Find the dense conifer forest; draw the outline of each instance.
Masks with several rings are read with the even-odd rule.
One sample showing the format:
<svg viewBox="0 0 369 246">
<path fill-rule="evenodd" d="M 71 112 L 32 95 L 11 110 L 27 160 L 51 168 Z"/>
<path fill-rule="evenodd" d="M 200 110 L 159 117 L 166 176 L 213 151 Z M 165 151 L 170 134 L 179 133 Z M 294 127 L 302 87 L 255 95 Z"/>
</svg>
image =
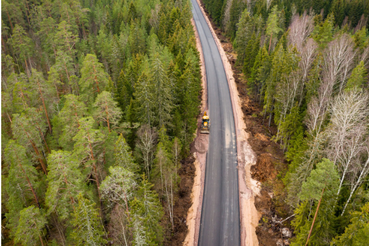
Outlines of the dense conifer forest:
<svg viewBox="0 0 369 246">
<path fill-rule="evenodd" d="M 289 169 L 279 175 L 285 184 L 286 202 L 289 207 L 295 236 L 291 245 L 305 245 L 309 237 L 309 245 L 367 245 L 369 241 L 369 94 L 368 74 L 369 64 L 369 0 L 293 0 L 289 1 L 277 0 L 202 0 L 207 11 L 214 21 L 230 39 L 237 54 L 236 66 L 241 67 L 245 78 L 248 94 L 263 106 L 262 115 L 269 125 L 273 124 L 277 125 L 277 132 L 273 138 L 284 151 Z"/>
<path fill-rule="evenodd" d="M 189 155 L 189 147 L 194 138 L 199 110 L 201 90 L 201 79 L 198 54 L 191 19 L 191 6 L 188 0 L 21 0 L 3 0 L 1 4 L 2 18 L 2 65 L 1 97 L 2 105 L 2 242 L 9 245 L 162 245 L 169 240 L 174 231 L 173 210 L 179 179 L 178 171 L 182 160 Z"/>
</svg>

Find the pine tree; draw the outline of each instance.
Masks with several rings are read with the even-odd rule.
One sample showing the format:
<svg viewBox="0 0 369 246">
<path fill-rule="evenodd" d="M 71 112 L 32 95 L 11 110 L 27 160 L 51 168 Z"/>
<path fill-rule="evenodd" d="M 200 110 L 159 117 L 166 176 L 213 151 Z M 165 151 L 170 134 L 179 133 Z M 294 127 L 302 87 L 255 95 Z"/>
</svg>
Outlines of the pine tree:
<svg viewBox="0 0 369 246">
<path fill-rule="evenodd" d="M 39 174 L 33 166 L 29 158 L 27 157 L 25 148 L 15 143 L 15 140 L 10 140 L 7 144 L 5 149 L 4 160 L 8 167 L 4 171 L 8 168 L 8 175 L 6 179 L 4 193 L 5 189 L 8 197 L 5 203 L 8 210 L 6 214 L 7 222 L 7 226 L 10 230 L 10 234 L 13 238 L 16 234 L 16 233 L 19 222 L 20 211 L 31 204 L 34 204 L 40 208 L 39 194 L 38 196 L 39 181 Z"/>
<path fill-rule="evenodd" d="M 300 245 L 305 243 L 308 236 L 310 236 L 309 230 L 313 230 L 311 236 L 309 239 L 309 243 L 313 245 L 317 244 L 324 245 L 328 245 L 334 233 L 333 227 L 332 223 L 334 219 L 334 213 L 333 209 L 336 201 L 336 194 L 339 183 L 339 178 L 338 173 L 333 162 L 327 159 L 323 159 L 311 173 L 307 180 L 303 183 L 301 191 L 298 196 L 304 202 L 296 210 L 296 217 L 292 224 L 296 229 L 297 235 L 292 245 Z M 309 213 L 310 217 L 305 215 L 309 208 L 305 202 L 306 201 L 316 201 L 313 207 L 315 210 L 315 214 L 314 218 L 311 218 L 314 210 Z"/>
<path fill-rule="evenodd" d="M 38 92 L 38 95 L 41 101 L 44 112 L 49 128 L 50 133 L 52 133 L 52 127 L 50 121 L 50 117 L 53 115 L 50 115 L 50 107 L 52 107 L 53 100 L 53 96 L 55 96 L 55 92 L 54 88 L 49 85 L 44 79 L 42 74 L 36 70 L 32 68 L 32 75 L 29 80 L 32 85 L 32 89 Z"/>
<path fill-rule="evenodd" d="M 28 80 L 27 76 L 23 73 L 17 74 L 14 73 L 9 76 L 8 81 L 9 87 L 13 89 L 12 94 L 13 92 L 13 103 L 14 111 L 17 113 L 21 113 L 24 111 L 28 108 L 37 105 L 36 96 L 35 97 L 36 92 L 32 90 L 32 88 L 29 83 Z"/>
<path fill-rule="evenodd" d="M 102 91 L 97 97 L 94 104 L 94 117 L 98 123 L 106 123 L 108 128 L 109 132 L 111 132 L 111 127 L 118 124 L 120 120 L 122 114 L 121 110 L 117 105 L 118 103 L 114 101 L 112 96 L 111 93 L 110 93 L 106 91 Z"/>
<path fill-rule="evenodd" d="M 104 136 L 101 131 L 93 128 L 95 122 L 92 117 L 87 117 L 80 119 L 80 123 L 79 130 L 75 137 L 73 139 L 75 142 L 73 153 L 73 157 L 85 168 L 88 174 L 91 174 L 93 171 L 94 176 L 97 186 L 97 190 L 100 202 L 101 198 L 99 190 L 100 184 L 99 180 L 99 176 L 97 168 L 98 160 L 98 156 L 97 154 L 104 140 Z"/>
<path fill-rule="evenodd" d="M 30 57 L 31 59 L 33 49 L 31 40 L 27 35 L 23 27 L 17 24 L 16 24 L 13 31 L 12 36 L 8 41 L 12 46 L 15 50 L 16 53 L 21 61 L 24 62 L 25 67 L 25 71 L 29 74 L 30 74 L 31 66 Z"/>
<path fill-rule="evenodd" d="M 76 198 L 79 193 L 83 194 L 86 188 L 83 184 L 83 177 L 78 168 L 78 163 L 72 157 L 70 152 L 60 150 L 58 151 L 52 151 L 48 158 L 48 165 L 49 173 L 47 177 L 48 186 L 45 197 L 45 202 L 48 208 L 48 215 L 55 211 L 61 220 L 68 220 L 76 204 Z"/>
<path fill-rule="evenodd" d="M 63 79 L 70 88 L 69 90 L 72 91 L 73 85 L 72 76 L 75 75 L 75 71 L 73 61 L 74 63 L 73 57 L 69 54 L 68 53 L 63 51 L 64 50 L 58 50 L 56 54 L 56 59 L 55 63 L 52 68 L 56 70 L 61 78 L 63 75 Z"/>
<path fill-rule="evenodd" d="M 46 165 L 44 159 L 40 150 L 43 146 L 43 139 L 46 144 L 46 142 L 43 133 L 45 131 L 46 125 L 42 118 L 40 114 L 35 108 L 30 108 L 20 115 L 18 114 L 13 115 L 12 126 L 11 124 L 13 134 L 19 144 L 33 150 L 33 156 L 38 159 L 45 174 L 47 174 Z"/>
<path fill-rule="evenodd" d="M 276 37 L 279 33 L 283 31 L 283 30 L 279 25 L 279 19 L 280 11 L 278 11 L 278 7 L 276 4 L 272 9 L 270 14 L 269 15 L 267 20 L 266 35 L 270 37 L 269 40 L 269 45 L 268 52 L 270 52 L 272 45 L 272 41 L 273 35 Z"/>
<path fill-rule="evenodd" d="M 47 223 L 45 216 L 41 213 L 40 209 L 33 206 L 23 209 L 20 213 L 20 217 L 19 222 L 15 236 L 15 243 L 20 243 L 23 245 L 35 245 L 39 242 L 44 245 L 43 239 L 44 233 L 44 228 Z"/>
<path fill-rule="evenodd" d="M 58 51 L 62 51 L 72 58 L 74 58 L 76 51 L 74 47 L 79 40 L 79 38 L 73 33 L 73 29 L 70 23 L 68 23 L 65 21 L 61 21 L 58 25 L 57 32 L 55 33 L 54 40 L 57 52 Z"/>
<path fill-rule="evenodd" d="M 87 108 L 84 103 L 80 101 L 78 96 L 71 94 L 65 95 L 65 103 L 62 109 L 59 113 L 58 118 L 60 122 L 62 129 L 62 134 L 59 139 L 59 143 L 63 148 L 68 150 L 72 150 L 73 144 L 73 139 L 79 130 L 81 118 L 87 116 Z"/>
<path fill-rule="evenodd" d="M 45 54 L 46 52 L 50 57 L 51 58 L 55 58 L 56 56 L 56 43 L 54 39 L 56 31 L 57 31 L 57 25 L 55 20 L 51 17 L 49 17 L 42 19 L 42 20 L 39 24 L 40 28 L 38 32 L 36 33 L 39 38 L 40 38 L 42 47 Z"/>
<path fill-rule="evenodd" d="M 33 200 L 36 205 L 40 208 L 39 200 L 36 192 L 38 185 L 38 174 L 36 170 L 33 166 L 29 158 L 27 157 L 25 148 L 20 145 L 16 144 L 15 140 L 10 140 L 6 146 L 5 151 L 5 159 L 9 166 L 9 172 L 7 180 L 7 185 L 6 189 L 9 196 L 17 197 L 18 199 L 26 201 Z"/>
<path fill-rule="evenodd" d="M 78 205 L 74 208 L 74 212 L 72 214 L 72 218 L 71 223 L 74 228 L 71 234 L 71 239 L 75 245 L 87 245 L 91 246 L 96 245 L 104 245 L 108 242 L 104 239 L 105 233 L 102 224 L 101 224 L 98 211 L 93 203 L 87 199 L 80 193 L 77 197 L 78 201 Z"/>
<path fill-rule="evenodd" d="M 104 70 L 102 64 L 98 62 L 98 60 L 95 55 L 91 54 L 87 54 L 83 62 L 83 65 L 81 71 L 81 78 L 79 83 L 81 90 L 81 96 L 83 99 L 88 105 L 92 105 L 93 102 L 98 94 L 102 92 L 108 84 L 108 76 Z"/>
<path fill-rule="evenodd" d="M 7 22 L 7 26 L 10 27 L 11 32 L 13 33 L 15 28 L 14 26 L 18 24 L 18 25 L 23 26 L 25 25 L 21 10 L 19 8 L 16 4 L 3 0 L 1 3 L 2 6 L 3 16 L 6 16 L 6 18 L 4 17 L 2 26 L 6 25 L 5 24 L 5 22 Z"/>
</svg>

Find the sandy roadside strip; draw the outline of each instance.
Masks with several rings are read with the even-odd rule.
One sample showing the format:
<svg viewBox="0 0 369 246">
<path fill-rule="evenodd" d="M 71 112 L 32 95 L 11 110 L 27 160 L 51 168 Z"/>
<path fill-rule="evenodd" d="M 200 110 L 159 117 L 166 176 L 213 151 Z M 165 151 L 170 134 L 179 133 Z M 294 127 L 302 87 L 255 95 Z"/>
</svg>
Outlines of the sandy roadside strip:
<svg viewBox="0 0 369 246">
<path fill-rule="evenodd" d="M 259 245 L 256 233 L 256 228 L 261 215 L 256 209 L 254 203 L 254 196 L 259 193 L 259 183 L 251 178 L 250 167 L 256 163 L 256 156 L 247 140 L 249 135 L 245 132 L 246 127 L 239 97 L 231 66 L 218 38 L 215 33 L 209 20 L 203 9 L 199 0 L 197 0 L 201 10 L 209 26 L 221 56 L 226 74 L 231 97 L 235 123 L 237 143 L 238 166 L 239 188 L 239 193 L 241 232 L 241 246 Z M 194 185 L 191 197 L 193 203 L 187 216 L 188 233 L 183 245 L 197 245 L 198 241 L 203 191 L 205 171 L 206 154 L 195 152 L 197 159 L 195 163 L 196 173 Z M 207 110 L 206 75 L 203 60 L 203 53 L 197 31 L 193 19 L 192 21 L 195 32 L 197 47 L 200 53 L 201 63 L 201 72 L 203 76 L 202 84 L 204 89 L 202 100 L 203 104 L 202 111 Z M 194 145 L 201 145 L 206 144 L 199 149 L 203 150 L 208 149 L 208 141 L 199 139 L 199 133 Z"/>
</svg>

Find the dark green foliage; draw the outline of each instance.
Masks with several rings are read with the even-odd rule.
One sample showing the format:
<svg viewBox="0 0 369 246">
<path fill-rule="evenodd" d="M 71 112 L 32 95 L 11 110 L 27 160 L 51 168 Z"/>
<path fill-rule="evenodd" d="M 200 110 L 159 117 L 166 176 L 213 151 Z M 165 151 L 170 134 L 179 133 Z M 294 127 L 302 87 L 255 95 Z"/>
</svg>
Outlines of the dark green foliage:
<svg viewBox="0 0 369 246">
<path fill-rule="evenodd" d="M 75 245 L 102 245 L 108 242 L 104 239 L 104 232 L 103 227 L 100 221 L 99 216 L 98 210 L 95 208 L 95 204 L 83 197 L 81 193 L 77 196 L 78 204 L 75 208 L 71 216 L 72 216 L 71 224 L 72 224 L 74 228 L 71 234 L 71 239 Z"/>
<path fill-rule="evenodd" d="M 246 5 L 245 5 L 244 1 L 240 0 L 233 0 L 229 11 L 229 20 L 225 26 L 226 26 L 227 34 L 228 35 L 231 37 L 231 40 L 234 40 L 236 35 L 237 27 L 237 23 L 238 23 L 242 12 L 245 8 Z"/>
<path fill-rule="evenodd" d="M 296 228 L 297 235 L 292 245 L 300 245 L 305 243 L 312 221 L 313 215 L 315 211 L 318 201 L 321 200 L 316 223 L 309 241 L 313 245 L 319 244 L 320 245 L 329 245 L 329 241 L 334 234 L 333 224 L 334 218 L 333 209 L 336 201 L 335 196 L 339 183 L 339 175 L 333 163 L 327 159 L 323 159 L 311 173 L 307 180 L 302 185 L 302 190 L 299 196 L 303 203 L 296 209 L 296 216 L 293 222 L 294 227 Z M 312 211 L 308 217 L 306 213 L 310 207 L 307 206 L 309 202 L 314 204 Z"/>
<path fill-rule="evenodd" d="M 125 1 L 45 0 L 35 2 L 22 0 L 14 3 L 4 0 L 2 6 L 2 134 L 5 188 L 2 195 L 6 218 L 3 225 L 10 229 L 10 239 L 29 245 L 40 244 L 40 238 L 31 235 L 26 243 L 17 234 L 21 210 L 33 205 L 41 209 L 37 216 L 49 222 L 48 230 L 43 229 L 43 223 L 38 228 L 44 244 L 74 244 L 79 245 L 106 244 L 106 234 L 114 234 L 111 230 L 125 226 L 126 234 L 119 232 L 122 241 L 113 240 L 117 245 L 124 244 L 124 234 L 128 245 L 162 245 L 169 223 L 174 224 L 173 215 L 164 218 L 163 205 L 173 211 L 174 200 L 170 198 L 159 200 L 153 186 L 144 178 L 140 178 L 143 173 L 150 175 L 157 143 L 156 127 L 166 127 L 169 131 L 164 131 L 168 163 L 175 164 L 166 166 L 166 182 L 172 184 L 171 190 L 177 193 L 179 158 L 186 157 L 197 126 L 196 118 L 199 112 L 201 83 L 199 59 L 191 19 L 191 1 L 154 0 Z M 129 201 L 106 202 L 107 179 L 114 176 L 109 170 L 119 174 L 133 185 Z M 94 224 L 95 232 L 80 227 L 89 221 Z M 153 138 L 149 141 L 150 147 L 144 146 L 144 135 L 149 132 Z M 150 183 L 157 183 L 159 176 L 150 176 Z M 132 174 L 124 176 L 123 168 Z M 131 149 L 137 150 L 137 154 L 131 155 Z M 174 145 L 176 155 L 171 153 Z M 101 224 L 103 218 L 105 227 Z"/>
<path fill-rule="evenodd" d="M 352 217 L 350 221 L 350 225 L 346 228 L 345 232 L 340 236 L 338 236 L 334 239 L 333 244 L 334 245 L 365 245 L 366 243 L 369 239 L 368 235 L 369 229 L 369 203 L 366 203 L 361 209 L 361 211 L 356 211 L 352 213 Z"/>
<path fill-rule="evenodd" d="M 367 71 L 364 65 L 364 62 L 362 61 L 356 66 L 358 67 L 354 68 L 350 77 L 347 82 L 345 89 L 347 91 L 355 89 L 362 89 L 364 85 L 365 81 L 367 77 Z"/>
</svg>

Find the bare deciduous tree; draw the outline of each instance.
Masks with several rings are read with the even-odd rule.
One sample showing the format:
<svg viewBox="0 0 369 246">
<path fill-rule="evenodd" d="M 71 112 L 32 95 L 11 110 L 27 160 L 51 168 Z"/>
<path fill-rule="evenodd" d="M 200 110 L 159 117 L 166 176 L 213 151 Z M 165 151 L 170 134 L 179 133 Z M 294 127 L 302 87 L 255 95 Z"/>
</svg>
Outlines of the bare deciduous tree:
<svg viewBox="0 0 369 246">
<path fill-rule="evenodd" d="M 343 93 L 337 96 L 331 105 L 331 124 L 327 130 L 329 138 L 329 144 L 326 151 L 328 156 L 338 167 L 341 173 L 340 185 L 337 194 L 339 194 L 344 180 L 345 180 L 348 173 L 355 172 L 361 172 L 361 170 L 355 170 L 356 162 L 360 160 L 359 156 L 364 152 L 367 142 L 366 136 L 367 138 L 366 130 L 368 122 L 369 108 L 367 107 L 369 98 L 367 93 L 362 92 L 358 90 L 351 90 Z"/>
<path fill-rule="evenodd" d="M 309 71 L 315 58 L 316 58 L 316 50 L 318 46 L 317 45 L 315 41 L 311 38 L 307 39 L 305 44 L 299 51 L 301 59 L 299 63 L 299 66 L 301 70 L 302 79 L 303 83 L 305 83 L 307 79 Z"/>
<path fill-rule="evenodd" d="M 312 133 L 318 134 L 321 130 L 322 124 L 326 116 L 327 112 L 327 108 L 331 100 L 332 90 L 333 92 L 334 81 L 330 80 L 323 80 L 318 90 L 318 96 L 312 98 L 308 106 L 307 113 L 306 124 L 308 128 L 310 134 L 314 134 Z"/>
<path fill-rule="evenodd" d="M 146 172 L 147 177 L 150 181 L 150 173 L 151 167 L 154 157 L 154 152 L 157 139 L 158 135 L 154 128 L 151 128 L 147 125 L 142 125 L 138 131 L 138 137 L 139 141 L 137 144 L 137 148 L 141 151 L 142 155 L 142 158 Z"/>
<path fill-rule="evenodd" d="M 323 68 L 323 80 L 324 80 L 330 83 L 337 83 L 338 89 L 340 93 L 344 87 L 346 81 L 350 74 L 353 67 L 353 62 L 356 52 L 354 49 L 354 44 L 351 37 L 347 34 L 341 34 L 336 39 L 329 43 L 326 49 L 323 54 L 324 59 Z"/>
<path fill-rule="evenodd" d="M 296 15 L 292 16 L 291 24 L 289 28 L 288 39 L 290 45 L 296 46 L 297 50 L 301 53 L 301 51 L 303 48 L 305 42 L 314 28 L 314 22 L 313 20 L 314 16 L 307 15 L 306 10 L 302 16 Z"/>
<path fill-rule="evenodd" d="M 367 152 L 368 156 L 366 162 L 361 164 L 359 161 L 358 170 L 355 177 L 355 182 L 352 182 L 350 187 L 351 189 L 349 197 L 346 202 L 343 210 L 341 214 L 341 216 L 343 215 L 346 209 L 348 204 L 351 199 L 353 194 L 356 190 L 362 183 L 364 181 L 363 178 L 367 176 L 369 172 L 369 150 L 367 147 Z"/>
</svg>

